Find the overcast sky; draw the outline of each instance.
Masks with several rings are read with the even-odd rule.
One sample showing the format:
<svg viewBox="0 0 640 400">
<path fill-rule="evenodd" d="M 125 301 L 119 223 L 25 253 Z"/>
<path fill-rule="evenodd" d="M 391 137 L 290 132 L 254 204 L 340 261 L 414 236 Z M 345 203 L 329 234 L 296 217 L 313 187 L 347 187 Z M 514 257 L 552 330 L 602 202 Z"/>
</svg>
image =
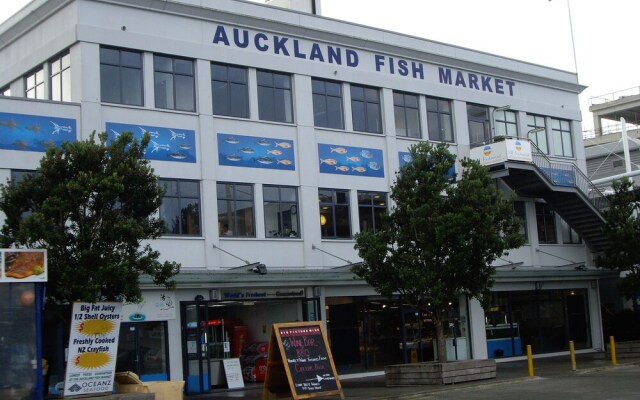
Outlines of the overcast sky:
<svg viewBox="0 0 640 400">
<path fill-rule="evenodd" d="M 634 45 L 639 32 L 640 0 L 404 0 L 321 0 L 322 13 L 328 17 L 345 20 L 495 54 L 573 72 L 577 70 L 580 83 L 588 87 L 580 97 L 584 129 L 592 129 L 592 118 L 588 110 L 590 98 L 630 89 L 635 93 L 640 93 L 640 55 Z M 27 4 L 30 0 L 0 0 L 0 22 L 4 20 Z M 573 42 L 570 22 L 573 27 Z"/>
</svg>

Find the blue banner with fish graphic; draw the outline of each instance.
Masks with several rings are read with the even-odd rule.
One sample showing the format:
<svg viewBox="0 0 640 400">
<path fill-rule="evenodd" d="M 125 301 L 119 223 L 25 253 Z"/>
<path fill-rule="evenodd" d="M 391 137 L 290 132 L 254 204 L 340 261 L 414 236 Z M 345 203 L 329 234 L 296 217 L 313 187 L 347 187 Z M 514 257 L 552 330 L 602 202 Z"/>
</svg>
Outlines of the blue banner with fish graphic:
<svg viewBox="0 0 640 400">
<path fill-rule="evenodd" d="M 408 163 L 412 161 L 412 157 L 411 153 L 407 152 L 399 152 L 399 162 L 400 168 L 401 168 Z M 451 180 L 455 180 L 456 176 L 456 173 L 455 164 L 451 166 L 451 168 L 447 171 L 446 176 L 449 177 Z"/>
<path fill-rule="evenodd" d="M 0 148 L 11 150 L 44 152 L 47 148 L 54 147 L 58 147 L 63 143 L 67 141 L 76 141 L 76 120 L 74 119 L 45 116 L 22 114 L 0 112 Z"/>
<path fill-rule="evenodd" d="M 383 151 L 378 149 L 354 147 L 319 143 L 318 148 L 319 164 L 321 173 L 325 173 L 372 177 L 384 177 Z"/>
<path fill-rule="evenodd" d="M 242 167 L 275 169 L 284 170 L 295 170 L 294 142 L 290 140 L 240 135 L 236 135 L 223 133 L 218 133 L 217 136 L 219 159 L 219 165 Z"/>
<path fill-rule="evenodd" d="M 148 132 L 150 136 L 150 141 L 145 151 L 145 158 L 152 160 L 195 163 L 196 159 L 195 130 L 191 130 L 143 125 L 106 122 L 106 129 L 109 141 L 115 140 L 120 135 L 124 132 L 131 132 L 136 139 L 140 140 L 144 134 Z"/>
</svg>

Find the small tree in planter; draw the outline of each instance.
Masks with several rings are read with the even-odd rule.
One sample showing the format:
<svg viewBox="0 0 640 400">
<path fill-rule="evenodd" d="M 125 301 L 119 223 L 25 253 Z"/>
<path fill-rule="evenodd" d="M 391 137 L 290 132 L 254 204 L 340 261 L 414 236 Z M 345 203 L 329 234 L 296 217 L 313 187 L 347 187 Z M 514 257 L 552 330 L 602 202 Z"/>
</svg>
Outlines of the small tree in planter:
<svg viewBox="0 0 640 400">
<path fill-rule="evenodd" d="M 391 190 L 391 197 L 395 205 L 383 216 L 381 228 L 376 231 L 364 231 L 356 235 L 356 249 L 363 262 L 353 268 L 354 273 L 363 278 L 381 294 L 389 297 L 398 292 L 406 302 L 422 311 L 431 311 L 436 330 L 438 361 L 445 362 L 446 358 L 443 322 L 450 303 L 457 302 L 461 294 L 487 301 L 495 270 L 491 263 L 512 248 L 516 248 L 524 244 L 524 238 L 519 232 L 520 222 L 514 213 L 512 199 L 506 199 L 488 173 L 487 169 L 475 161 L 466 158 L 462 160 L 462 177 L 453 183 L 447 174 L 455 162 L 455 157 L 445 144 L 434 146 L 427 143 L 420 143 L 411 147 L 412 161 L 402 167 Z"/>
</svg>

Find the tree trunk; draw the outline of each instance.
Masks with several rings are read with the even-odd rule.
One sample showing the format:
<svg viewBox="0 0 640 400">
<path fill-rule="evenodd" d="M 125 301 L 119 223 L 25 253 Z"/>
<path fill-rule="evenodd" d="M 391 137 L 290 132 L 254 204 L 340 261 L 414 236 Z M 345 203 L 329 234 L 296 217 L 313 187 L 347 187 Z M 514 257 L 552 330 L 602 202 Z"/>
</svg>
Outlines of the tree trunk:
<svg viewBox="0 0 640 400">
<path fill-rule="evenodd" d="M 447 360 L 445 344 L 444 328 L 443 323 L 443 311 L 436 309 L 434 314 L 434 321 L 436 332 L 436 337 L 438 361 L 442 363 L 446 362 Z"/>
</svg>

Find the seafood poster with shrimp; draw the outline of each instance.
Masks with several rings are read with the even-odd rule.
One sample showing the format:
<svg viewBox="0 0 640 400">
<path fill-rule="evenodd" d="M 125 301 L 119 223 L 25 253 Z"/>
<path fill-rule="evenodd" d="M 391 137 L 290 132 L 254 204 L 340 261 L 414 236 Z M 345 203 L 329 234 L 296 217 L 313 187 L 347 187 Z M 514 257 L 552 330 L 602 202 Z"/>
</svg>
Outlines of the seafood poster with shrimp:
<svg viewBox="0 0 640 400">
<path fill-rule="evenodd" d="M 222 133 L 217 133 L 217 139 L 219 158 L 219 165 L 256 168 L 286 170 L 295 171 L 294 142 L 290 140 L 230 134 Z"/>
<path fill-rule="evenodd" d="M 0 283 L 33 282 L 47 282 L 47 254 L 46 250 L 30 249 L 0 249 Z"/>
<path fill-rule="evenodd" d="M 109 142 L 114 140 L 124 132 L 131 132 L 136 139 L 140 141 L 145 133 L 149 133 L 150 137 L 150 141 L 145 151 L 145 159 L 153 160 L 177 162 L 196 163 L 196 157 L 195 130 L 151 126 L 135 124 L 129 124 L 106 122 L 106 131 Z"/>
<path fill-rule="evenodd" d="M 73 306 L 64 389 L 64 396 L 72 396 L 102 393 L 111 393 L 113 389 L 120 326 L 122 315 L 122 302 L 116 302 L 80 303 L 76 302 Z"/>
<path fill-rule="evenodd" d="M 70 141 L 76 141 L 76 119 L 35 115 L 21 114 L 0 112 L 0 149 L 43 152 L 52 147 L 60 147 L 63 142 Z"/>
<path fill-rule="evenodd" d="M 318 148 L 319 164 L 321 173 L 327 173 L 345 175 L 373 177 L 384 177 L 384 166 L 383 151 L 378 149 L 354 147 L 330 144 L 325 144 L 319 143 Z"/>
</svg>

